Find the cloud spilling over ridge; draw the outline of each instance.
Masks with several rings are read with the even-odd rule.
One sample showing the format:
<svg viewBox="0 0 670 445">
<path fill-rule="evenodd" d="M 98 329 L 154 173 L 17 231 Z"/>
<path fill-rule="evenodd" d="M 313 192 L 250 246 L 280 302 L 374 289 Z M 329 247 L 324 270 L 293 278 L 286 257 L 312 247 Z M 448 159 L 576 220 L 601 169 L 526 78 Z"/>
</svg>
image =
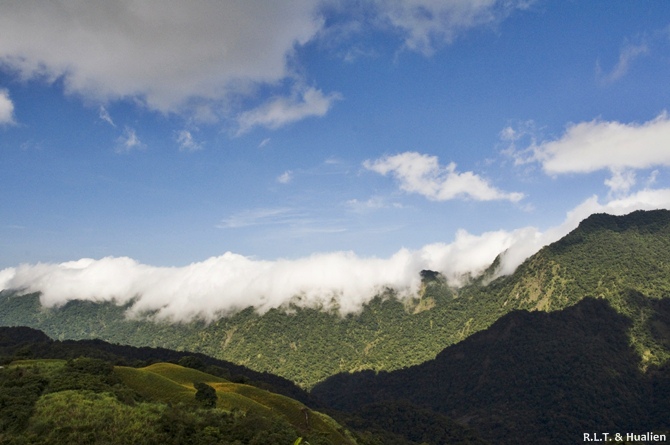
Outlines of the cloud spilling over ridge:
<svg viewBox="0 0 670 445">
<path fill-rule="evenodd" d="M 443 201 L 461 198 L 468 198 L 480 201 L 501 200 L 508 200 L 516 202 L 524 198 L 522 193 L 509 193 L 501 191 L 490 184 L 487 180 L 472 172 L 457 172 L 455 163 L 451 162 L 446 166 L 441 166 L 437 157 L 415 152 L 406 152 L 395 155 L 383 157 L 374 161 L 366 160 L 362 165 L 367 169 L 383 175 L 392 174 L 399 183 L 401 189 L 411 193 L 417 193 L 431 200 Z"/>
<path fill-rule="evenodd" d="M 500 230 L 474 235 L 462 230 L 458 231 L 453 242 L 429 244 L 414 252 L 403 248 L 389 258 L 362 258 L 350 252 L 319 254 L 295 260 L 256 260 L 229 252 L 185 267 L 156 267 L 143 264 L 126 257 L 87 259 L 57 264 L 22 265 L 0 271 L 0 289 L 23 289 L 27 292 L 41 291 L 41 303 L 48 307 L 61 305 L 71 300 L 111 301 L 119 305 L 132 301 L 130 314 L 140 314 L 145 311 L 157 311 L 156 318 L 184 321 L 196 318 L 212 319 L 252 306 L 260 312 L 286 306 L 290 301 L 300 306 L 336 308 L 343 314 L 359 311 L 364 304 L 386 288 L 396 289 L 401 297 L 415 294 L 420 284 L 419 273 L 423 268 L 442 272 L 452 284 L 459 285 L 467 274 L 476 275 L 484 270 L 502 253 L 500 275 L 509 274 L 528 257 L 544 246 L 559 239 L 575 228 L 579 222 L 591 214 L 604 212 L 619 215 L 642 209 L 670 208 L 670 189 L 644 190 L 623 198 L 601 203 L 594 195 L 569 212 L 563 223 L 543 232 L 531 226 L 511 231 Z"/>
</svg>

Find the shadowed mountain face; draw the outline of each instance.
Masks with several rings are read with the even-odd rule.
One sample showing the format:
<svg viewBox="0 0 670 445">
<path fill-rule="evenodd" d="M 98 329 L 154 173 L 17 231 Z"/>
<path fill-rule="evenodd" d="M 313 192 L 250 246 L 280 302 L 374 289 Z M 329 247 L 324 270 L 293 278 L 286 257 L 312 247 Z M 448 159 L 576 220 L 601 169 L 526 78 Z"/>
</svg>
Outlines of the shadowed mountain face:
<svg viewBox="0 0 670 445">
<path fill-rule="evenodd" d="M 370 371 L 336 375 L 317 385 L 312 393 L 331 406 L 353 412 L 370 411 L 365 405 L 374 404 L 378 406 L 403 401 L 444 414 L 468 424 L 480 432 L 484 438 L 500 443 L 568 444 L 582 442 L 584 432 L 639 432 L 668 430 L 670 426 L 668 404 L 670 370 L 668 366 L 640 371 L 640 356 L 629 345 L 630 320 L 613 309 L 607 301 L 588 298 L 567 309 L 551 313 L 518 311 L 504 316 L 488 329 L 444 350 L 433 360 L 407 369 L 376 374 Z M 670 317 L 670 305 L 664 304 L 658 309 L 661 316 Z"/>
</svg>

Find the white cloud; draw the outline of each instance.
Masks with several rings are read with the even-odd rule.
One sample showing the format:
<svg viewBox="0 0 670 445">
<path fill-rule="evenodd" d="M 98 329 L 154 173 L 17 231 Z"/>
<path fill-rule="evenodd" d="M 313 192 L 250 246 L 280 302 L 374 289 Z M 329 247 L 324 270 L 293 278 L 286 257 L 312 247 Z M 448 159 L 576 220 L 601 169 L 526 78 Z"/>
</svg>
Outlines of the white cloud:
<svg viewBox="0 0 670 445">
<path fill-rule="evenodd" d="M 272 129 L 276 129 L 288 124 L 310 117 L 321 117 L 325 115 L 335 101 L 342 98 L 337 92 L 326 95 L 320 90 L 310 87 L 308 88 L 299 88 L 289 97 L 276 97 L 254 109 L 242 113 L 238 119 L 239 128 L 237 134 L 242 134 L 257 126 L 261 126 Z"/>
<path fill-rule="evenodd" d="M 636 176 L 634 171 L 630 170 L 626 170 L 614 169 L 612 172 L 612 178 L 605 180 L 605 184 L 611 189 L 611 193 L 615 194 L 628 193 L 631 188 L 636 184 Z"/>
<path fill-rule="evenodd" d="M 281 183 L 282 184 L 287 184 L 291 182 L 293 178 L 293 173 L 290 169 L 284 172 L 284 173 L 277 177 L 277 182 Z"/>
<path fill-rule="evenodd" d="M 383 198 L 379 197 L 372 197 L 365 201 L 361 201 L 357 199 L 351 199 L 346 202 L 347 207 L 351 210 L 358 213 L 363 213 L 368 211 L 373 210 L 381 209 L 386 207 L 386 205 Z"/>
<path fill-rule="evenodd" d="M 100 101 L 128 98 L 140 99 L 150 108 L 166 112 L 179 111 L 184 107 L 195 107 L 211 101 L 219 101 L 259 83 L 275 83 L 292 74 L 288 62 L 295 47 L 304 44 L 314 38 L 324 23 L 317 10 L 320 3 L 309 0 L 298 0 L 289 2 L 259 1 L 254 2 L 203 0 L 170 3 L 169 7 L 159 1 L 140 2 L 125 0 L 110 2 L 101 0 L 54 2 L 26 0 L 18 2 L 2 2 L 0 9 L 0 27 L 3 37 L 0 41 L 0 63 L 24 78 L 40 78 L 51 81 L 61 78 L 67 91 Z"/>
<path fill-rule="evenodd" d="M 184 320 L 196 316 L 212 319 L 219 312 L 229 312 L 253 306 L 262 311 L 282 306 L 294 297 L 300 297 L 299 303 L 308 306 L 332 306 L 331 298 L 339 302 L 342 312 L 356 311 L 369 297 L 370 291 L 380 291 L 385 284 L 400 288 L 413 281 L 418 285 L 418 273 L 413 279 L 405 275 L 408 271 L 407 263 L 412 260 L 410 252 L 401 251 L 389 259 L 362 259 L 349 252 L 316 255 L 298 260 L 256 261 L 230 252 L 181 268 L 160 268 L 141 264 L 129 258 L 104 258 L 99 260 L 85 259 L 70 263 L 26 265 L 0 272 L 3 287 L 23 287 L 30 291 L 43 288 L 41 300 L 45 306 L 60 305 L 71 299 L 103 301 L 128 302 L 135 296 L 139 296 L 132 306 L 131 313 L 157 309 L 158 317 Z"/>
<path fill-rule="evenodd" d="M 441 43 L 449 43 L 458 35 L 474 27 L 497 23 L 516 9 L 524 9 L 533 0 L 364 0 L 358 7 L 367 11 L 365 19 L 347 13 L 352 3 L 342 0 L 296 0 L 288 3 L 265 0 L 251 2 L 206 0 L 170 3 L 169 8 L 157 0 L 142 1 L 124 0 L 109 2 L 104 0 L 45 2 L 37 0 L 0 3 L 0 66 L 23 79 L 39 79 L 48 82 L 61 81 L 66 91 L 103 104 L 115 100 L 132 99 L 153 110 L 182 113 L 199 120 L 210 122 L 237 116 L 240 134 L 258 125 L 274 129 L 309 116 L 323 116 L 340 96 L 336 93 L 325 94 L 318 89 L 301 87 L 305 82 L 295 56 L 297 48 L 317 39 L 323 39 L 371 28 L 401 32 L 407 49 L 429 54 Z M 273 99 L 248 112 L 240 112 L 238 105 L 255 96 L 259 86 L 278 87 L 282 85 L 294 86 L 295 93 Z M 336 9 L 342 12 L 342 19 L 331 25 L 323 15 Z M 101 119 L 113 123 L 102 114 Z"/>
<path fill-rule="evenodd" d="M 346 201 L 346 206 L 352 211 L 356 213 L 364 213 L 376 210 L 388 208 L 402 208 L 402 205 L 399 203 L 389 203 L 385 198 L 378 196 L 373 196 L 363 202 L 357 199 L 353 199 Z"/>
<path fill-rule="evenodd" d="M 457 172 L 455 163 L 451 163 L 444 167 L 440 165 L 437 157 L 415 152 L 405 152 L 392 156 L 387 156 L 373 161 L 367 160 L 362 164 L 365 168 L 383 175 L 392 174 L 399 183 L 401 189 L 411 193 L 417 193 L 433 200 L 442 201 L 460 198 L 465 199 L 469 198 L 481 201 L 496 200 L 508 200 L 516 202 L 523 198 L 523 193 L 509 193 L 503 192 L 490 185 L 488 181 L 471 172 Z"/>
<path fill-rule="evenodd" d="M 100 106 L 99 111 L 99 118 L 114 127 L 116 127 L 116 125 L 112 119 L 106 108 L 104 106 Z"/>
<path fill-rule="evenodd" d="M 659 173 L 659 171 L 657 170 L 653 170 L 655 171 L 652 171 L 646 181 L 646 186 L 647 188 L 651 188 L 652 185 L 656 183 Z"/>
<path fill-rule="evenodd" d="M 196 151 L 202 149 L 202 144 L 196 141 L 193 137 L 190 131 L 186 130 L 182 130 L 178 132 L 176 139 L 181 151 Z"/>
<path fill-rule="evenodd" d="M 559 139 L 547 141 L 532 145 L 525 151 L 515 153 L 518 163 L 540 162 L 545 172 L 549 174 L 578 173 L 587 173 L 605 169 L 620 171 L 627 169 L 643 169 L 655 166 L 670 166 L 670 119 L 664 111 L 657 117 L 643 124 L 596 120 L 570 125 Z"/>
<path fill-rule="evenodd" d="M 10 125 L 15 123 L 14 116 L 14 104 L 9 96 L 9 92 L 5 89 L 0 89 L 0 125 Z"/>
<path fill-rule="evenodd" d="M 610 121 L 595 120 L 568 125 L 564 133 L 558 139 L 538 141 L 538 131 L 532 121 L 522 123 L 518 129 L 507 127 L 500 132 L 500 139 L 511 144 L 501 153 L 514 157 L 516 165 L 539 163 L 546 174 L 553 175 L 575 173 L 590 173 L 601 170 L 609 170 L 612 176 L 603 182 L 613 195 L 627 194 L 637 184 L 636 171 L 659 166 L 670 166 L 670 118 L 665 110 L 655 118 L 643 123 L 625 123 Z M 658 173 L 656 170 L 646 182 L 647 188 L 653 184 Z M 518 149 L 517 144 L 522 138 L 527 148 Z"/>
<path fill-rule="evenodd" d="M 611 72 L 606 74 L 602 73 L 599 63 L 597 66 L 597 73 L 603 82 L 607 84 L 617 81 L 627 73 L 632 62 L 639 57 L 648 53 L 650 48 L 645 44 L 643 43 L 638 45 L 628 44 L 621 49 L 618 61 L 616 65 Z"/>
<path fill-rule="evenodd" d="M 146 148 L 146 144 L 142 143 L 136 134 L 135 130 L 129 127 L 125 127 L 122 135 L 117 138 L 117 142 L 116 153 L 125 153 L 129 152 L 133 150 L 141 150 Z"/>
<path fill-rule="evenodd" d="M 260 208 L 256 209 L 246 210 L 232 215 L 227 218 L 223 219 L 217 227 L 227 229 L 240 228 L 259 225 L 276 224 L 292 220 L 296 217 L 295 212 L 289 208 Z"/>
<path fill-rule="evenodd" d="M 642 191 L 601 204 L 596 196 L 589 198 L 567 214 L 562 224 L 542 232 L 532 226 L 510 231 L 500 230 L 474 235 L 460 229 L 451 243 L 433 243 L 415 251 L 402 249 L 388 258 L 361 258 L 351 252 L 338 252 L 313 255 L 302 259 L 266 261 L 251 259 L 231 252 L 183 267 L 152 267 L 124 257 L 81 260 L 57 264 L 22 265 L 0 271 L 0 289 L 22 289 L 28 292 L 42 291 L 41 301 L 44 306 L 59 306 L 71 300 L 111 301 L 117 304 L 131 303 L 130 314 L 136 314 L 146 311 L 157 311 L 157 317 L 178 320 L 187 320 L 197 317 L 211 319 L 252 306 L 261 312 L 293 302 L 301 306 L 338 308 L 341 313 L 355 312 L 386 287 L 396 289 L 401 297 L 415 294 L 420 284 L 419 273 L 423 268 L 442 272 L 452 284 L 460 285 L 467 276 L 480 274 L 502 253 L 500 274 L 509 274 L 530 255 L 576 228 L 579 222 L 593 213 L 625 214 L 638 209 L 670 208 L 670 188 Z M 285 213 L 285 209 L 266 210 L 265 217 Z M 255 215 L 262 219 L 261 211 Z"/>
<path fill-rule="evenodd" d="M 513 142 L 519 139 L 520 136 L 518 130 L 515 129 L 510 126 L 508 126 L 503 129 L 500 133 L 500 139 L 504 141 L 508 141 Z"/>
<path fill-rule="evenodd" d="M 507 17 L 516 9 L 526 9 L 534 2 L 527 0 L 453 0 L 449 1 L 437 0 L 375 0 L 379 20 L 400 31 L 404 36 L 404 44 L 407 49 L 429 55 L 433 53 L 437 45 L 450 43 L 461 34 L 473 28 L 498 23 Z"/>
</svg>

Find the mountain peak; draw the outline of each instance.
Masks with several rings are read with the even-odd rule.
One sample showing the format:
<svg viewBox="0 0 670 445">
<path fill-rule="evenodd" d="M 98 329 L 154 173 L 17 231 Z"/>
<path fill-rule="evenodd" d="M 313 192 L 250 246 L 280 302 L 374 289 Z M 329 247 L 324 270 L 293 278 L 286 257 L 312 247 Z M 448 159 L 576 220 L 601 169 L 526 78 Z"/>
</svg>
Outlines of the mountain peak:
<svg viewBox="0 0 670 445">
<path fill-rule="evenodd" d="M 603 229 L 621 232 L 635 228 L 644 231 L 648 233 L 652 233 L 661 227 L 670 224 L 670 210 L 660 209 L 658 210 L 638 210 L 625 215 L 613 215 L 605 213 L 598 213 L 590 215 L 580 223 L 576 231 L 590 232 Z"/>
</svg>

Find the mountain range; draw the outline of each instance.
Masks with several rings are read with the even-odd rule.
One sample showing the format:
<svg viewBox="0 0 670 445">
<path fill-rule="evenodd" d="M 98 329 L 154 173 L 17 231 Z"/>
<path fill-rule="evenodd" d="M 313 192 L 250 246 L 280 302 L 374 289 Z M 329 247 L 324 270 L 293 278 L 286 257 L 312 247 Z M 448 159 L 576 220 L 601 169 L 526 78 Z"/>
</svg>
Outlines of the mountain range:
<svg viewBox="0 0 670 445">
<path fill-rule="evenodd" d="M 59 308 L 41 308 L 38 294 L 23 295 L 15 290 L 0 292 L 0 325 L 34 327 L 57 339 L 100 339 L 114 343 L 165 348 L 203 354 L 283 377 L 284 391 L 299 400 L 350 414 L 350 425 L 397 434 L 414 443 L 479 443 L 480 437 L 493 443 L 582 443 L 585 433 L 664 433 L 670 428 L 670 210 L 638 211 L 625 216 L 591 215 L 576 230 L 527 259 L 510 275 L 495 278 L 499 261 L 463 286 L 454 288 L 437 272 L 423 271 L 421 292 L 413 298 L 400 299 L 390 290 L 379 295 L 358 313 L 342 317 L 337 313 L 293 306 L 258 314 L 251 308 L 210 323 L 199 321 L 176 324 L 145 319 L 127 319 L 124 307 L 113 304 L 73 301 Z M 473 436 L 443 426 L 451 422 L 474 429 Z"/>
</svg>

